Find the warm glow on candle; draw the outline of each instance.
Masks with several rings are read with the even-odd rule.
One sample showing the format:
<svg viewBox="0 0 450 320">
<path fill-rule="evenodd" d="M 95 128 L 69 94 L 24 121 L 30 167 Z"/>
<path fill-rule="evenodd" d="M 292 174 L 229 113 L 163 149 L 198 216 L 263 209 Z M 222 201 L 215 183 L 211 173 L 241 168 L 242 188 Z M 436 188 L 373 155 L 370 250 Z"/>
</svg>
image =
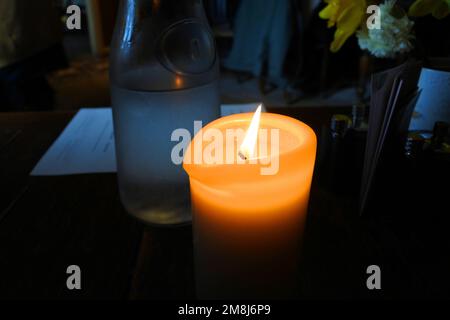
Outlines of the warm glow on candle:
<svg viewBox="0 0 450 320">
<path fill-rule="evenodd" d="M 246 133 L 246 135 L 240 147 L 239 151 L 239 155 L 244 159 L 249 159 L 254 157 L 254 153 L 258 135 L 260 125 L 261 111 L 261 104 L 257 109 L 254 114 L 250 125 Z"/>
<path fill-rule="evenodd" d="M 315 161 L 317 141 L 314 131 L 305 124 L 295 119 L 280 115 L 261 112 L 261 107 L 253 114 L 238 114 L 222 118 L 210 123 L 195 136 L 185 154 L 192 155 L 193 149 L 200 149 L 200 154 L 207 154 L 213 145 L 217 151 L 223 146 L 224 153 L 217 159 L 230 158 L 233 162 L 192 162 L 191 156 L 186 156 L 183 166 L 189 176 L 193 212 L 196 285 L 198 297 L 212 299 L 247 299 L 291 297 L 298 284 L 299 256 L 307 213 L 309 196 Z M 243 142 L 229 145 L 226 140 L 228 130 L 240 130 L 243 140 L 230 139 Z M 247 160 L 240 163 L 235 151 Z M 207 132 L 216 133 L 215 139 L 209 139 Z"/>
<path fill-rule="evenodd" d="M 175 84 L 177 88 L 181 88 L 182 84 L 183 86 L 183 81 L 181 77 L 177 76 L 176 76 L 175 80 Z"/>
</svg>

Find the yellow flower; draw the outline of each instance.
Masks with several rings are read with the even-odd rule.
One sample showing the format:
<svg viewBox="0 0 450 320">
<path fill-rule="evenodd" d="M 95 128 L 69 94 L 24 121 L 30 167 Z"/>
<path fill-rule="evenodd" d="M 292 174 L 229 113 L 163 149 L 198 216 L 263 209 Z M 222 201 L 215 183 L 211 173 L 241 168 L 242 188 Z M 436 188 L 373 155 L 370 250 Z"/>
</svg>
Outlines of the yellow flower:
<svg viewBox="0 0 450 320">
<path fill-rule="evenodd" d="M 409 15 L 415 17 L 419 17 L 431 14 L 438 19 L 442 19 L 447 16 L 450 12 L 450 0 L 416 0 L 409 9 Z"/>
<path fill-rule="evenodd" d="M 334 40 L 331 45 L 331 52 L 337 52 L 351 35 L 353 35 L 361 25 L 365 16 L 366 7 L 366 0 L 323 0 L 329 5 L 319 13 L 320 18 L 328 20 L 328 27 L 330 28 L 336 26 L 337 28 L 334 36 Z"/>
</svg>

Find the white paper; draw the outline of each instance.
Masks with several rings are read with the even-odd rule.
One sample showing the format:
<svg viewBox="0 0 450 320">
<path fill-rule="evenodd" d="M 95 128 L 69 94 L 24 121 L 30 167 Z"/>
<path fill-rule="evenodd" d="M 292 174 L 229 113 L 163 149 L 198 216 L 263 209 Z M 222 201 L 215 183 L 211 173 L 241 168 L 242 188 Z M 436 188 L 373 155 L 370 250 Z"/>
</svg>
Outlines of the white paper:
<svg viewBox="0 0 450 320">
<path fill-rule="evenodd" d="M 113 129 L 112 112 L 111 108 L 97 108 L 95 109 L 82 109 L 78 112 L 53 144 L 40 160 L 31 173 L 34 176 L 47 176 L 79 174 L 100 173 L 109 173 L 116 172 L 116 163 L 114 137 Z M 239 113 L 254 112 L 260 103 L 252 103 L 250 104 L 228 105 L 221 105 L 221 112 L 223 116 Z"/>
<path fill-rule="evenodd" d="M 116 172 L 115 146 L 113 132 L 112 113 L 110 108 L 102 108 L 98 109 L 81 109 L 75 116 L 34 168 L 31 174 L 35 176 L 50 175 L 66 175 L 75 174 Z"/>
<path fill-rule="evenodd" d="M 418 86 L 422 92 L 417 102 L 413 117 L 412 117 L 409 130 L 432 130 L 436 121 L 442 121 L 450 122 L 450 72 L 428 69 L 424 68 L 422 71 Z"/>
</svg>

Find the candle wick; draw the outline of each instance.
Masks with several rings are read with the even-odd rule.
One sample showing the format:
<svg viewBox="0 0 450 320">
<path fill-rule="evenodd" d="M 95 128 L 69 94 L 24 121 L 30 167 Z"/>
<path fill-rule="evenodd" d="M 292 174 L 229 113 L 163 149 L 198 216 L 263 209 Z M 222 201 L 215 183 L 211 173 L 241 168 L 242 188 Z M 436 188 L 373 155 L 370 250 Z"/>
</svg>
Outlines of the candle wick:
<svg viewBox="0 0 450 320">
<path fill-rule="evenodd" d="M 238 154 L 243 160 L 247 160 L 247 157 L 241 152 L 243 151 L 239 151 Z"/>
</svg>

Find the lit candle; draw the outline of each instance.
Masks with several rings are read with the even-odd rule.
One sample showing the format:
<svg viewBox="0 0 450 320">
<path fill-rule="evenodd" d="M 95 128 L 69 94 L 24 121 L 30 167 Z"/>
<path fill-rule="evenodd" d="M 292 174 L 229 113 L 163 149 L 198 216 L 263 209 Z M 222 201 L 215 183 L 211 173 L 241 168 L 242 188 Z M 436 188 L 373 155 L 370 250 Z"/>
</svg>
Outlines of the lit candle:
<svg viewBox="0 0 450 320">
<path fill-rule="evenodd" d="M 198 297 L 211 299 L 232 298 L 280 298 L 291 297 L 297 290 L 300 248 L 305 223 L 316 152 L 316 137 L 312 129 L 300 121 L 282 115 L 263 113 L 259 110 L 254 114 L 240 114 L 218 119 L 205 127 L 195 136 L 186 153 L 183 166 L 190 178 L 191 197 L 192 201 L 196 284 Z M 243 139 L 235 132 L 243 132 Z"/>
</svg>

